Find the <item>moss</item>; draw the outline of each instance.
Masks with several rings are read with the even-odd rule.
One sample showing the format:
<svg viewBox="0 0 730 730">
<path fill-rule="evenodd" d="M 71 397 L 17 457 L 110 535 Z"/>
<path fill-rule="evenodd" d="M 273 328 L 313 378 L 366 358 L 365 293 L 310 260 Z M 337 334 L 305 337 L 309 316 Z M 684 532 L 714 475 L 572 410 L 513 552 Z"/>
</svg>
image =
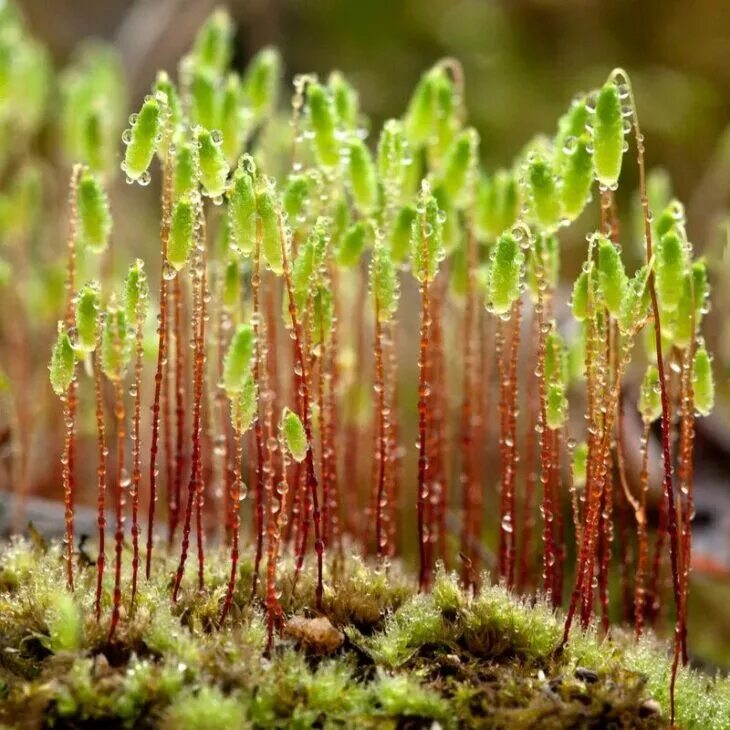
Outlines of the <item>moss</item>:
<svg viewBox="0 0 730 730">
<path fill-rule="evenodd" d="M 204 595 L 187 583 L 177 604 L 170 602 L 168 585 L 178 557 L 157 550 L 152 580 L 140 582 L 135 613 L 124 612 L 113 644 L 107 638 L 113 576 L 105 576 L 100 626 L 92 617 L 96 574 L 92 565 L 79 566 L 76 593 L 58 595 L 65 571 L 60 546 L 15 540 L 2 548 L 0 563 L 0 723 L 12 727 L 231 728 L 322 727 L 454 727 L 529 728 L 606 726 L 655 728 L 667 726 L 669 649 L 650 637 L 636 644 L 631 636 L 615 629 L 610 640 L 601 638 L 595 629 L 574 632 L 562 651 L 558 651 L 563 621 L 541 600 L 520 599 L 486 579 L 475 597 L 463 593 L 455 576 L 439 570 L 431 594 L 416 594 L 414 580 L 397 564 L 376 570 L 357 557 L 329 563 L 323 615 L 348 636 L 343 646 L 326 659 L 282 633 L 270 657 L 265 656 L 266 635 L 261 593 L 251 601 L 251 561 L 243 558 L 230 617 L 223 628 L 216 626 L 227 578 L 227 551 L 208 551 Z M 677 716 L 681 728 L 730 728 L 730 682 L 682 669 L 677 680 Z M 281 599 L 286 616 L 313 617 L 315 570 L 303 571 L 296 592 L 287 584 Z"/>
</svg>

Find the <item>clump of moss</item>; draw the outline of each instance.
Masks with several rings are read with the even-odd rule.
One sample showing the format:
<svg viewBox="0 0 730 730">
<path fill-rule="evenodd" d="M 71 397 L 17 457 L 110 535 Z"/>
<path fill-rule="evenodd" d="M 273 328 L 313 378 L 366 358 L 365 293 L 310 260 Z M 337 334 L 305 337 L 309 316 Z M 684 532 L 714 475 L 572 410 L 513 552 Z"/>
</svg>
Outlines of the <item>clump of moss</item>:
<svg viewBox="0 0 730 730">
<path fill-rule="evenodd" d="M 421 727 L 437 722 L 443 727 L 564 727 L 593 725 L 655 728 L 667 726 L 669 658 L 665 647 L 649 637 L 637 644 L 617 630 L 609 642 L 592 630 L 572 633 L 570 643 L 558 651 L 562 620 L 541 600 L 518 599 L 501 585 L 485 584 L 474 597 L 463 592 L 455 577 L 441 570 L 429 595 L 416 593 L 415 584 L 395 563 L 388 571 L 371 568 L 358 557 L 331 563 L 322 615 L 346 633 L 346 642 L 330 656 L 322 656 L 287 638 L 285 631 L 267 657 L 263 595 L 247 596 L 251 563 L 243 559 L 230 618 L 221 630 L 213 630 L 226 589 L 226 552 L 212 553 L 207 566 L 207 592 L 183 591 L 177 605 L 169 600 L 168 584 L 174 569 L 174 558 L 158 551 L 153 579 L 141 582 L 134 613 L 124 612 L 113 642 L 94 618 L 95 570 L 80 565 L 76 592 L 58 595 L 65 575 L 62 548 L 15 540 L 3 548 L 0 566 L 0 721 L 14 727 L 80 726 L 103 723 L 105 727 L 218 728 L 258 727 Z M 729 728 L 730 682 L 682 669 L 677 679 L 678 721 L 682 727 Z M 281 601 L 288 618 L 313 616 L 315 572 L 305 570 L 294 593 L 289 586 Z M 111 610 L 113 584 L 110 576 L 102 593 L 103 611 Z"/>
</svg>

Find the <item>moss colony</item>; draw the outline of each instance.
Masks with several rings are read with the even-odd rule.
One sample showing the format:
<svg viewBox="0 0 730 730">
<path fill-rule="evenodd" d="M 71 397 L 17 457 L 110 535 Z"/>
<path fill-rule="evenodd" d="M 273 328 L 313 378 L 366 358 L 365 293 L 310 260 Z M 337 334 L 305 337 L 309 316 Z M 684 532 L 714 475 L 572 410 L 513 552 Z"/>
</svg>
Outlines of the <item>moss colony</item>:
<svg viewBox="0 0 730 730">
<path fill-rule="evenodd" d="M 201 28 L 175 79 L 162 71 L 123 132 L 123 75 L 110 49 L 87 47 L 63 78 L 59 138 L 70 164 L 67 242 L 54 316 L 59 317 L 49 367 L 58 427 L 65 536 L 62 546 L 17 541 L 3 549 L 0 631 L 4 720 L 10 725 L 204 728 L 293 726 L 636 727 L 729 727 L 728 685 L 690 672 L 687 621 L 692 550 L 694 426 L 713 406 L 712 364 L 701 331 L 710 296 L 708 268 L 687 237 L 683 205 L 671 198 L 666 176 L 645 172 L 645 143 L 629 76 L 618 68 L 595 90 L 576 96 L 553 135 L 530 140 L 508 169 L 486 173 L 480 166 L 479 134 L 467 124 L 463 71 L 455 59 L 442 59 L 420 79 L 403 116 L 371 131 L 356 91 L 341 74 L 296 76 L 290 108 L 280 104 L 281 59 L 274 49 L 260 50 L 241 76 L 231 68 L 234 28 L 221 10 Z M 52 70 L 11 6 L 0 6 L 0 95 L 4 122 L 27 140 L 39 131 Z M 21 285 L 38 274 L 24 249 L 41 183 L 15 159 L 21 181 L 3 197 L 3 224 L 20 242 L 6 268 Z M 13 393 L 20 444 L 13 485 L 21 501 L 27 490 L 31 413 L 26 390 Z M 623 225 L 618 189 L 630 145 L 638 178 L 637 226 Z M 569 228 L 586 237 L 573 283 L 560 270 L 560 245 Z M 12 322 L 11 362 L 21 376 L 34 362 L 20 324 Z M 98 505 L 93 540 L 79 540 L 79 503 Z M 136 201 L 126 216 L 112 208 L 120 169 Z M 628 444 L 623 426 L 627 407 L 639 413 L 643 436 Z M 621 397 L 628 376 L 643 382 L 637 404 Z M 671 652 L 647 635 L 673 624 Z M 647 506 L 655 497 L 660 516 L 655 530 Z M 648 444 L 659 437 L 662 457 L 653 457 Z"/>
<path fill-rule="evenodd" d="M 65 578 L 61 549 L 17 540 L 4 554 L 0 575 L 0 633 L 4 650 L 0 656 L 0 719 L 10 727 L 152 727 L 230 730 L 246 727 L 463 727 L 517 728 L 540 727 L 665 727 L 671 659 L 664 646 L 647 636 L 638 642 L 619 630 L 608 641 L 594 628 L 572 634 L 571 641 L 558 651 L 563 622 L 545 602 L 524 601 L 484 578 L 482 589 L 471 598 L 460 587 L 457 577 L 438 570 L 430 594 L 417 593 L 417 584 L 394 564 L 388 572 L 373 570 L 355 558 L 328 566 L 322 613 L 314 611 L 316 572 L 303 572 L 296 595 L 291 595 L 291 581 L 284 581 L 280 603 L 288 618 L 275 649 L 268 655 L 263 593 L 252 603 L 248 591 L 253 568 L 250 558 L 242 561 L 230 619 L 222 629 L 217 625 L 228 578 L 227 553 L 213 550 L 207 563 L 205 595 L 190 587 L 175 604 L 169 601 L 170 581 L 177 559 L 157 556 L 152 581 L 141 583 L 133 615 L 125 615 L 114 638 L 94 619 L 95 569 L 87 564 L 78 571 L 74 595 L 58 590 Z M 713 681 L 693 671 L 681 669 L 677 686 L 677 720 L 682 727 L 727 728 L 730 708 L 730 681 Z M 111 596 L 111 578 L 104 595 Z M 288 559 L 282 568 L 291 575 Z"/>
</svg>

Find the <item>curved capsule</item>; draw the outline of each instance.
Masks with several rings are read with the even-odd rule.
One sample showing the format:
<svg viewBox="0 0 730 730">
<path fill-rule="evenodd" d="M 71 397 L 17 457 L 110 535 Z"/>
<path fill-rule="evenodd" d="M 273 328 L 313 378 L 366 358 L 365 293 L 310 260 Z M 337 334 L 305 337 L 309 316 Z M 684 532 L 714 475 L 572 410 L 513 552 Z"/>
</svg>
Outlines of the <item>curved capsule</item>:
<svg viewBox="0 0 730 730">
<path fill-rule="evenodd" d="M 562 185 L 560 190 L 563 215 L 571 221 L 576 219 L 584 209 L 591 197 L 591 188 L 595 174 L 593 160 L 589 149 L 587 136 L 583 135 L 575 140 L 570 152 L 565 155 L 564 162 L 561 169 Z"/>
<path fill-rule="evenodd" d="M 431 69 L 422 75 L 411 97 L 405 114 L 404 125 L 408 139 L 414 147 L 422 147 L 429 139 L 433 135 L 436 103 L 436 76 L 444 72 L 437 69 Z"/>
<path fill-rule="evenodd" d="M 624 130 L 621 101 L 617 85 L 612 81 L 607 81 L 598 93 L 592 119 L 593 129 L 593 151 L 596 177 L 602 186 L 613 189 L 617 186 L 621 170 L 624 147 Z"/>
</svg>

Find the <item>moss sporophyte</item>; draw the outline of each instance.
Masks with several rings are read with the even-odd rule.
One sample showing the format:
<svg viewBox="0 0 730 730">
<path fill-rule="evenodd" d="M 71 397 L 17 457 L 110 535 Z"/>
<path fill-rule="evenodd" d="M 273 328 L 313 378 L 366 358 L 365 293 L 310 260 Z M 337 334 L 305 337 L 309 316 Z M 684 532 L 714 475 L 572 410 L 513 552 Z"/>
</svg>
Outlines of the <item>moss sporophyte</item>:
<svg viewBox="0 0 730 730">
<path fill-rule="evenodd" d="M 571 103 L 552 136 L 535 137 L 504 170 L 483 169 L 478 132 L 468 125 L 463 73 L 456 59 L 443 59 L 421 77 L 403 115 L 374 130 L 361 110 L 358 93 L 343 74 L 296 76 L 290 108 L 282 103 L 282 61 L 276 49 L 264 48 L 242 72 L 232 69 L 233 26 L 225 11 L 216 11 L 200 29 L 175 78 L 162 71 L 123 131 L 123 75 L 114 54 L 100 46 L 85 52 L 62 80 L 61 145 L 73 167 L 70 175 L 65 302 L 50 360 L 50 383 L 63 409 L 62 487 L 65 534 L 63 546 L 13 540 L 0 557 L 0 634 L 7 653 L 0 675 L 0 720 L 12 722 L 25 711 L 45 714 L 47 726 L 93 722 L 174 727 L 407 726 L 411 720 L 444 726 L 549 727 L 556 706 L 567 725 L 729 727 L 730 701 L 727 679 L 710 683 L 687 667 L 695 421 L 714 407 L 713 363 L 701 330 L 710 299 L 707 263 L 694 255 L 680 202 L 665 196 L 650 208 L 643 136 L 629 76 L 620 69 Z M 146 188 L 159 173 L 159 220 L 144 238 L 159 240 L 159 255 L 125 259 L 128 228 L 113 226 L 118 135 L 125 145 L 120 178 Z M 0 51 L 29 54 L 0 89 L 2 105 L 20 103 L 9 92 L 44 61 L 16 13 L 0 11 Z M 96 441 L 96 539 L 79 544 L 75 529 L 87 487 L 79 478 L 78 450 L 89 422 Z M 636 405 L 643 429 L 636 480 L 626 470 L 623 383 L 635 371 L 642 382 Z M 640 258 L 617 206 L 628 147 L 635 148 L 640 207 Z M 586 233 L 583 265 L 572 283 L 560 276 L 560 246 L 569 227 Z M 661 628 L 661 606 L 676 620 L 671 660 L 646 630 Z M 652 483 L 651 425 L 660 420 L 662 485 Z M 654 539 L 647 515 L 649 494 L 661 487 L 661 521 Z M 105 571 L 107 508 L 114 512 L 114 570 Z M 33 202 L 31 175 L 24 186 L 22 214 Z M 637 548 L 613 543 L 616 529 Z M 495 672 L 498 689 L 487 690 L 487 673 Z M 616 624 L 619 607 L 631 632 Z"/>
</svg>

